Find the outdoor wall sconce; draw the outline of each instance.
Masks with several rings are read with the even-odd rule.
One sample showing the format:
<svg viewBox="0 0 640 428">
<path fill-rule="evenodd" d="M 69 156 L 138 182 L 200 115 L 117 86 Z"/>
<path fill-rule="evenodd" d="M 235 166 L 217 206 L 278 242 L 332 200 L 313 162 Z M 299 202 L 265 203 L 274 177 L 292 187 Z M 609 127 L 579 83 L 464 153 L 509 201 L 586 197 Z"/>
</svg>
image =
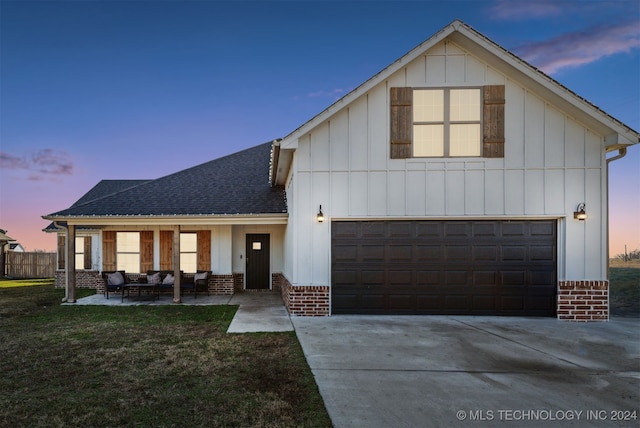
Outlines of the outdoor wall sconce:
<svg viewBox="0 0 640 428">
<path fill-rule="evenodd" d="M 585 211 L 585 205 L 584 203 L 580 203 L 577 207 L 575 212 L 574 213 L 574 219 L 581 220 L 579 221 L 584 221 L 587 217 L 587 215 Z"/>
<path fill-rule="evenodd" d="M 319 207 L 319 211 L 316 218 L 318 219 L 316 220 L 320 223 L 324 222 L 324 213 L 323 215 L 321 204 Z"/>
</svg>

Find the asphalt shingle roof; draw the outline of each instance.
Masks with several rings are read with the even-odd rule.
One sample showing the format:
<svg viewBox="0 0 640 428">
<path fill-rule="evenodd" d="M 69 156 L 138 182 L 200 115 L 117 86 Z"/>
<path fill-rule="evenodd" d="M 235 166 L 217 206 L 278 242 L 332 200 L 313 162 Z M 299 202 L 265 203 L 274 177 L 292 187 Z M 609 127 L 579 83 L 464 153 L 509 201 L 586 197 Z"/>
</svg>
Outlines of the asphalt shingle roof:
<svg viewBox="0 0 640 428">
<path fill-rule="evenodd" d="M 182 215 L 234 215 L 287 213 L 285 193 L 282 188 L 272 187 L 269 183 L 269 166 L 272 143 L 269 142 L 153 180 L 105 180 L 98 184 L 69 208 L 51 214 L 46 217 L 105 216 L 159 216 Z"/>
</svg>

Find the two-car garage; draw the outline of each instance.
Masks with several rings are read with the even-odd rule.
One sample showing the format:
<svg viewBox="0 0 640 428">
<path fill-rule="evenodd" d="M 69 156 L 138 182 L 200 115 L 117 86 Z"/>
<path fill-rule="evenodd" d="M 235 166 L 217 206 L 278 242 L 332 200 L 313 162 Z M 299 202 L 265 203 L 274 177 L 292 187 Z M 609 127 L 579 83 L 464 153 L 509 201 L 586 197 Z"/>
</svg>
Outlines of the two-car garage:
<svg viewBox="0 0 640 428">
<path fill-rule="evenodd" d="M 423 314 L 556 316 L 557 224 L 555 220 L 461 220 L 453 221 L 407 220 L 386 220 L 382 221 L 333 221 L 331 225 L 332 247 L 331 266 L 332 270 L 331 305 L 333 314 Z"/>
</svg>

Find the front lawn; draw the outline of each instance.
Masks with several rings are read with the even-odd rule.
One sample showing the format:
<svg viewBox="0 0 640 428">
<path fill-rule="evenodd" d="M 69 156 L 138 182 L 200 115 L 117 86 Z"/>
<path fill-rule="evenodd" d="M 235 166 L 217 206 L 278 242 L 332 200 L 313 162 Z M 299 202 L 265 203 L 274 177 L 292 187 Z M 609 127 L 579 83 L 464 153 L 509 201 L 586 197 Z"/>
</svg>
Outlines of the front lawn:
<svg viewBox="0 0 640 428">
<path fill-rule="evenodd" d="M 640 265 L 636 263 L 618 263 L 617 265 L 610 267 L 609 273 L 610 283 L 610 315 L 613 317 L 640 317 Z"/>
<path fill-rule="evenodd" d="M 64 291 L 48 286 L 0 288 L 0 426 L 59 427 L 113 426 L 238 427 L 330 427 L 331 423 L 313 377 L 294 333 L 244 334 L 225 334 L 237 308 L 233 306 L 60 306 Z M 94 291 L 78 290 L 78 298 Z"/>
</svg>

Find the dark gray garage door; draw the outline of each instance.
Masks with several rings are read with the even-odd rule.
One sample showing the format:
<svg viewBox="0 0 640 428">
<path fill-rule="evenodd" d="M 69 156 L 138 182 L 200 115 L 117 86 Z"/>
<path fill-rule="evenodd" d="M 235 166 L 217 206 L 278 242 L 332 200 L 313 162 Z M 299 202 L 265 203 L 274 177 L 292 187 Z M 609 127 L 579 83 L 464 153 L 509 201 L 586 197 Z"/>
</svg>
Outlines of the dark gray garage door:
<svg viewBox="0 0 640 428">
<path fill-rule="evenodd" d="M 332 221 L 332 314 L 454 314 L 489 315 L 556 316 L 556 221 L 552 220 L 527 221 Z"/>
</svg>

